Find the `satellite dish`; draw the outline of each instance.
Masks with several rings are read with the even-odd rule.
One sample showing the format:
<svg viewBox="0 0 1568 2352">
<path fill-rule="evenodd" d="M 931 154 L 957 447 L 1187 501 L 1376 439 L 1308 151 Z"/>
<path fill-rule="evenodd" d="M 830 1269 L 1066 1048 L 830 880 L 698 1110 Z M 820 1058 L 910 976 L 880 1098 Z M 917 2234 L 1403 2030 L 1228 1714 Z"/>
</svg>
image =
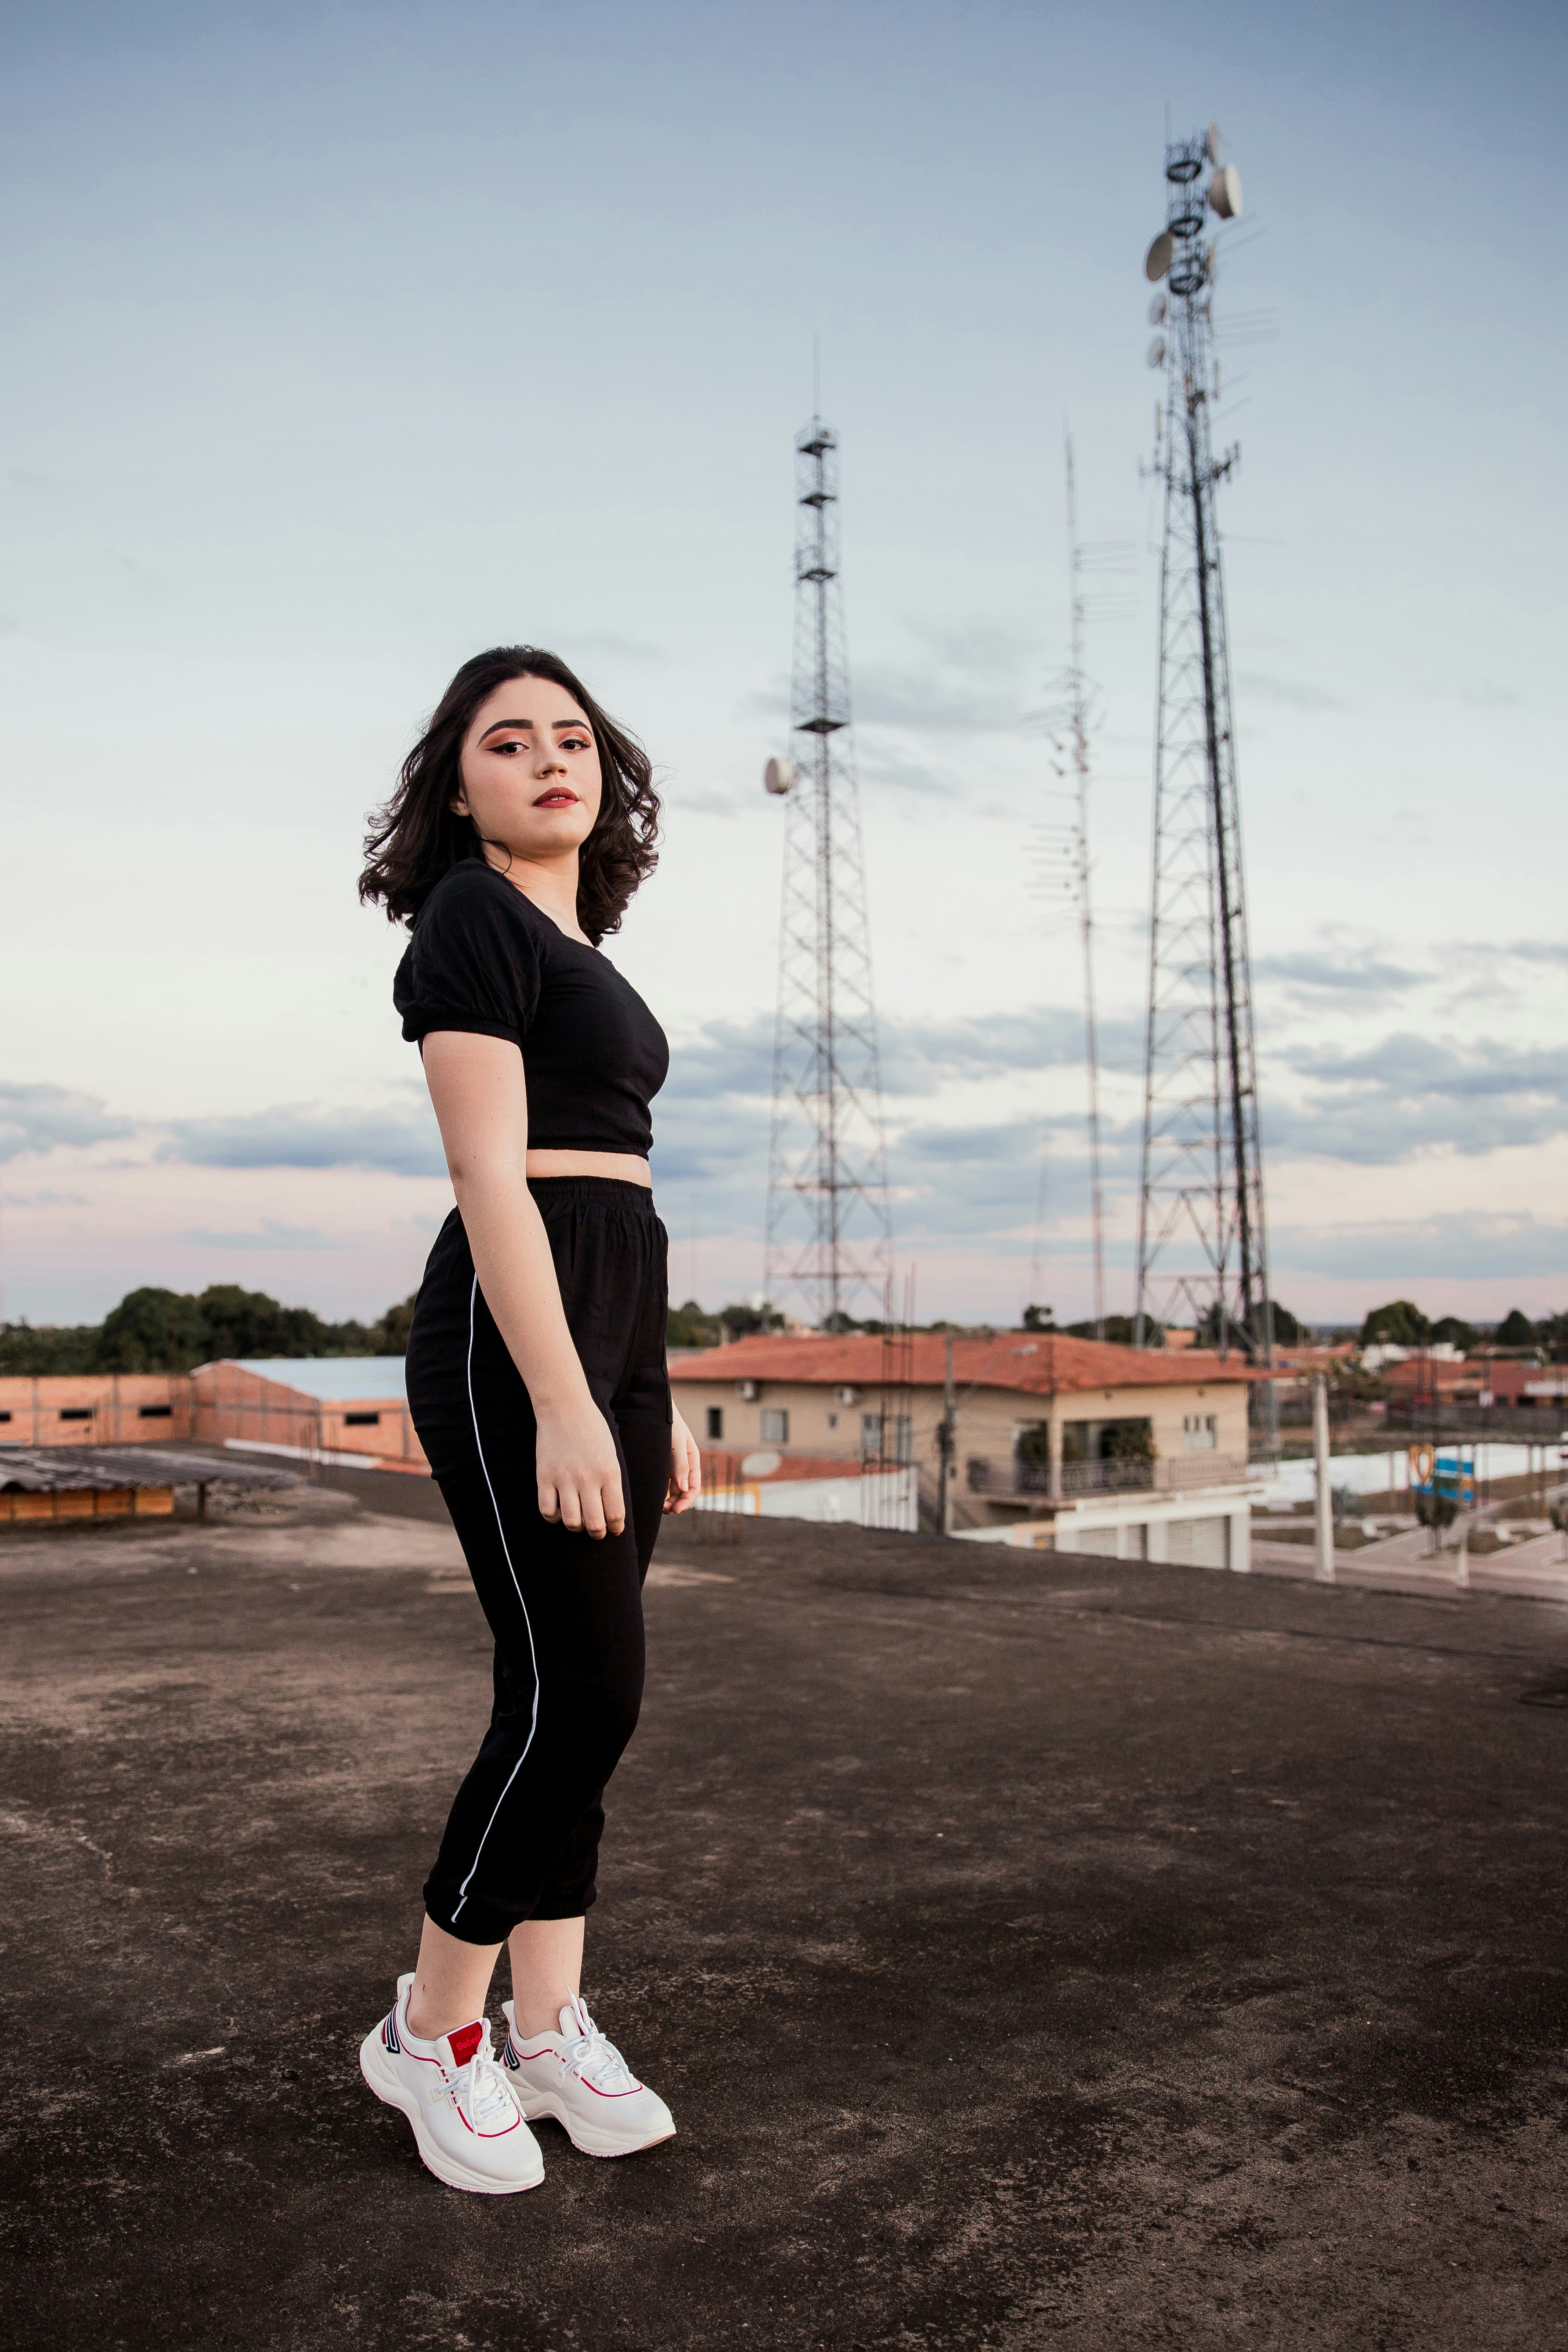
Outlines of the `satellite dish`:
<svg viewBox="0 0 1568 2352">
<path fill-rule="evenodd" d="M 1149 344 L 1146 355 L 1146 363 L 1152 369 L 1157 369 L 1163 365 L 1166 354 L 1166 344 L 1164 337 L 1156 335 Z"/>
<path fill-rule="evenodd" d="M 771 757 L 765 764 L 763 779 L 765 792 L 776 796 L 786 796 L 793 787 L 795 772 L 794 762 Z"/>
<path fill-rule="evenodd" d="M 1144 268 L 1146 278 L 1152 282 L 1158 282 L 1170 269 L 1174 249 L 1173 239 L 1167 230 L 1156 236 L 1151 244 L 1145 257 Z"/>
<path fill-rule="evenodd" d="M 1165 318 L 1168 305 L 1164 294 L 1156 294 L 1151 300 L 1148 310 L 1148 320 L 1151 326 L 1160 326 Z"/>
<path fill-rule="evenodd" d="M 1217 122 L 1211 121 L 1206 136 L 1205 146 L 1208 158 L 1212 163 L 1218 164 L 1221 152 L 1221 135 Z"/>
<path fill-rule="evenodd" d="M 1214 211 L 1220 218 L 1228 220 L 1239 217 L 1243 209 L 1241 185 L 1238 173 L 1234 165 L 1226 165 L 1216 170 L 1209 185 L 1208 201 Z"/>
</svg>

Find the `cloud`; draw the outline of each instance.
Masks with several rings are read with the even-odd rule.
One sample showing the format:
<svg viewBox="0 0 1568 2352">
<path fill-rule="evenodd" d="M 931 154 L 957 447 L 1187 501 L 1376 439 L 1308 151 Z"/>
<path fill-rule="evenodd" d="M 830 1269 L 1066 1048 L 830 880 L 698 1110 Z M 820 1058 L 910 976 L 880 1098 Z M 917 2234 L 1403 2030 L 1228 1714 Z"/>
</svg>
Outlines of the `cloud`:
<svg viewBox="0 0 1568 2352">
<path fill-rule="evenodd" d="M 856 723 L 867 729 L 888 728 L 919 732 L 923 736 L 949 734 L 1016 734 L 1023 722 L 1023 706 L 1015 695 L 979 684 L 945 684 L 934 670 L 875 668 L 857 674 L 854 694 Z"/>
<path fill-rule="evenodd" d="M 1423 1220 L 1325 1230 L 1298 1227 L 1275 1230 L 1269 1234 L 1270 1264 L 1284 1279 L 1310 1275 L 1389 1283 L 1447 1277 L 1515 1279 L 1548 1277 L 1568 1264 L 1568 1223 L 1551 1223 L 1526 1214 L 1489 1215 L 1482 1212 L 1442 1214 Z"/>
<path fill-rule="evenodd" d="M 268 1220 L 258 1232 L 218 1232 L 204 1229 L 191 1229 L 174 1234 L 171 1239 L 183 1244 L 225 1251 L 250 1252 L 341 1249 L 344 1244 L 342 1235 L 329 1235 L 315 1228 L 299 1228 Z"/>
<path fill-rule="evenodd" d="M 1239 699 L 1259 702 L 1302 713 L 1345 709 L 1348 706 L 1340 698 L 1311 683 L 1259 672 L 1238 671 L 1235 684 Z"/>
<path fill-rule="evenodd" d="M 137 1122 L 109 1113 L 100 1099 L 48 1084 L 26 1085 L 0 1081 L 0 1162 L 30 1152 L 46 1152 L 63 1146 L 81 1147 L 133 1134 Z"/>
<path fill-rule="evenodd" d="M 1370 997 L 1385 997 L 1421 983 L 1431 975 L 1384 961 L 1364 952 L 1344 953 L 1326 950 L 1258 958 L 1253 964 L 1254 978 L 1301 990 Z"/>
<path fill-rule="evenodd" d="M 447 1168 L 433 1115 L 423 1097 L 411 1094 L 406 1101 L 375 1109 L 335 1108 L 319 1105 L 288 1105 L 250 1114 L 198 1118 L 167 1122 L 157 1158 L 193 1165 L 234 1169 L 362 1167 L 393 1174 L 417 1177 L 444 1176 Z"/>
<path fill-rule="evenodd" d="M 1436 1145 L 1475 1156 L 1503 1146 L 1539 1143 L 1568 1131 L 1568 1064 L 1559 1049 L 1485 1042 L 1466 1046 L 1400 1032 L 1352 1055 L 1311 1045 L 1288 1049 L 1279 1057 L 1298 1075 L 1319 1082 L 1319 1090 L 1299 1104 L 1265 1099 L 1265 1125 L 1268 1149 L 1332 1158 L 1362 1165 L 1392 1165 Z"/>
</svg>

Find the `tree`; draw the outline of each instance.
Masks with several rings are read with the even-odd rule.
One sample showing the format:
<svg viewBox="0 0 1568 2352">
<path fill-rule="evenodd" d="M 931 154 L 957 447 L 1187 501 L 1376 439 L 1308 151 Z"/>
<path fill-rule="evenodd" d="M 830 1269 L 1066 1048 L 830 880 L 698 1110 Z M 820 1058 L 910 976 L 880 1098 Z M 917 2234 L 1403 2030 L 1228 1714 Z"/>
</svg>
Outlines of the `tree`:
<svg viewBox="0 0 1568 2352">
<path fill-rule="evenodd" d="M 1439 1319 L 1432 1328 L 1431 1338 L 1435 1342 L 1450 1344 L 1458 1348 L 1461 1353 L 1467 1353 L 1476 1345 L 1477 1336 L 1474 1328 L 1461 1318 L 1450 1316 Z"/>
<path fill-rule="evenodd" d="M 1053 1307 L 1031 1303 L 1023 1308 L 1022 1328 L 1025 1331 L 1036 1332 L 1054 1331 L 1057 1328 Z"/>
<path fill-rule="evenodd" d="M 1532 1348 L 1536 1343 L 1535 1325 L 1517 1307 L 1511 1310 L 1493 1334 L 1495 1344 L 1508 1348 Z"/>
<path fill-rule="evenodd" d="M 419 1294 L 416 1290 L 403 1301 L 388 1307 L 378 1322 L 371 1327 L 366 1335 L 372 1354 L 405 1355 L 415 1310 Z"/>
<path fill-rule="evenodd" d="M 0 1377 L 40 1377 L 79 1375 L 95 1370 L 101 1328 L 94 1326 L 34 1328 L 25 1320 L 0 1325 Z"/>
<path fill-rule="evenodd" d="M 773 1332 L 782 1329 L 785 1318 L 764 1300 L 759 1307 L 747 1305 L 729 1305 L 721 1310 L 718 1320 L 726 1340 L 731 1341 L 740 1338 Z"/>
<path fill-rule="evenodd" d="M 722 1337 L 719 1322 L 707 1315 L 697 1301 L 690 1299 L 679 1307 L 669 1307 L 667 1325 L 667 1345 L 674 1349 L 694 1349 L 710 1347 L 719 1343 Z"/>
<path fill-rule="evenodd" d="M 1103 1318 L 1104 1339 L 1108 1344 L 1129 1346 L 1132 1344 L 1135 1325 L 1132 1318 L 1123 1315 L 1113 1315 Z M 1164 1344 L 1163 1330 L 1158 1324 L 1146 1321 L 1144 1341 L 1146 1348 L 1162 1348 Z M 1096 1327 L 1092 1319 L 1067 1326 L 1068 1336 L 1093 1339 L 1096 1336 Z"/>
<path fill-rule="evenodd" d="M 327 1325 L 309 1308 L 285 1307 L 267 1294 L 247 1291 L 236 1284 L 210 1286 L 195 1303 L 206 1323 L 208 1360 L 279 1357 L 301 1358 L 327 1353 L 338 1329 Z"/>
<path fill-rule="evenodd" d="M 197 1301 L 189 1296 L 150 1286 L 132 1291 L 106 1317 L 99 1337 L 95 1370 L 131 1373 L 189 1370 L 207 1355 L 207 1325 Z"/>
<path fill-rule="evenodd" d="M 1360 1339 L 1363 1345 L 1381 1344 L 1412 1348 L 1420 1346 L 1430 1339 L 1432 1334 L 1430 1322 L 1411 1301 L 1400 1299 L 1391 1302 L 1369 1311 L 1363 1325 Z"/>
</svg>

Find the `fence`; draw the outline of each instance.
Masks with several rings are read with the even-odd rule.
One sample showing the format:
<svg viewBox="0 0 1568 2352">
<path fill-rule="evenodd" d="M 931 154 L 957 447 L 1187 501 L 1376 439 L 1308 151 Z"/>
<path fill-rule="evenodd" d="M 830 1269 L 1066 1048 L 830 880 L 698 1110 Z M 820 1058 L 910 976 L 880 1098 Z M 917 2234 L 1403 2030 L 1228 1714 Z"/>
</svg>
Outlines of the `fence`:
<svg viewBox="0 0 1568 2352">
<path fill-rule="evenodd" d="M 1000 1499 L 1017 1496 L 1065 1499 L 1102 1493 L 1163 1493 L 1246 1482 L 1250 1474 L 1248 1463 L 1236 1458 L 1207 1453 L 1171 1457 L 1129 1456 L 1086 1462 L 1063 1462 L 1054 1478 L 1047 1463 L 1012 1457 L 966 1456 L 964 1484 L 970 1495 Z"/>
</svg>

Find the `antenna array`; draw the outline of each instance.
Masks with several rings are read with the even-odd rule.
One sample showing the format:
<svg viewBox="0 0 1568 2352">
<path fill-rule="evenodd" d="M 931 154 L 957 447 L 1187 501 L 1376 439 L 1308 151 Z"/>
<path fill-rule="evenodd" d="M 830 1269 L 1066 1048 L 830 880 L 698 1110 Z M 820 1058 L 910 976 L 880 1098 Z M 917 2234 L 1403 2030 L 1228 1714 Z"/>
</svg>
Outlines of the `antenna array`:
<svg viewBox="0 0 1568 2352">
<path fill-rule="evenodd" d="M 1214 241 L 1205 243 L 1205 203 L 1222 221 L 1239 215 L 1242 192 L 1234 166 L 1220 166 L 1218 131 L 1166 146 L 1167 225 L 1148 248 L 1145 277 L 1168 288 L 1151 302 L 1149 365 L 1166 371 L 1163 428 L 1152 470 L 1164 481 L 1150 973 L 1134 1342 L 1181 1303 L 1223 1356 L 1235 1346 L 1261 1365 L 1273 1360 L 1248 948 L 1225 593 L 1215 493 L 1239 460 L 1235 446 L 1216 458 L 1212 445 Z"/>
</svg>

